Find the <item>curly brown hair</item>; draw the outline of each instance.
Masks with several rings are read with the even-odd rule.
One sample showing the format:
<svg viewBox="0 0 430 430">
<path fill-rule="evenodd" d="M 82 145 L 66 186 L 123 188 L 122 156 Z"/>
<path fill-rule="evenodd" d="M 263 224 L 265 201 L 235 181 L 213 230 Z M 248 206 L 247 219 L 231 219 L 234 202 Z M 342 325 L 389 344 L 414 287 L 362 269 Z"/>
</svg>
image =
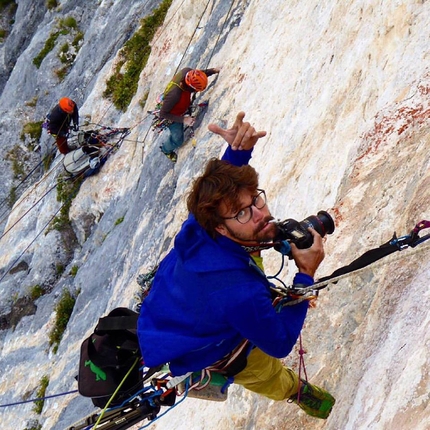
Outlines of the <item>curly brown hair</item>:
<svg viewBox="0 0 430 430">
<path fill-rule="evenodd" d="M 202 176 L 196 178 L 193 184 L 192 189 L 187 199 L 187 205 L 189 212 L 193 214 L 197 221 L 208 233 L 211 237 L 215 238 L 218 234 L 215 228 L 224 222 L 219 212 L 221 204 L 224 204 L 229 211 L 234 212 L 241 210 L 239 196 L 243 190 L 247 190 L 254 194 L 258 186 L 258 174 L 253 167 L 246 165 L 239 167 L 233 165 L 226 161 L 213 158 L 209 161 Z"/>
</svg>

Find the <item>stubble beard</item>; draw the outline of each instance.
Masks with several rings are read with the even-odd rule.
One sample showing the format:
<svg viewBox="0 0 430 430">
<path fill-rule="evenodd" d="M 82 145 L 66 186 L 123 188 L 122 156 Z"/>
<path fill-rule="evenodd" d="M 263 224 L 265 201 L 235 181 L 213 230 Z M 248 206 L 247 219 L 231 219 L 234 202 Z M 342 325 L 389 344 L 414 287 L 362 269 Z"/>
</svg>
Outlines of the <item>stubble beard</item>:
<svg viewBox="0 0 430 430">
<path fill-rule="evenodd" d="M 258 224 L 255 229 L 253 233 L 249 234 L 245 234 L 240 232 L 235 232 L 226 225 L 225 226 L 234 241 L 246 243 L 252 242 L 259 243 L 267 243 L 272 241 L 276 236 L 277 232 L 277 228 L 275 224 L 271 223 L 267 229 L 263 233 L 262 231 L 267 225 L 268 221 L 272 220 L 274 218 L 272 216 L 268 216 Z"/>
</svg>

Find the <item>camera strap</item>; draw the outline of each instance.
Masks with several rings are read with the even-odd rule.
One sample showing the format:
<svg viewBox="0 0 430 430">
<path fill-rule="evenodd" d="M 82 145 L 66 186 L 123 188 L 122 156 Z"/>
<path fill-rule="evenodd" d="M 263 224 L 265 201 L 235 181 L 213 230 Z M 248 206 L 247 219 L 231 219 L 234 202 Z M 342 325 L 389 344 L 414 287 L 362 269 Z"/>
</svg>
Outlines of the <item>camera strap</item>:
<svg viewBox="0 0 430 430">
<path fill-rule="evenodd" d="M 409 234 L 398 238 L 395 232 L 389 241 L 376 248 L 367 251 L 359 257 L 348 264 L 334 271 L 331 275 L 318 279 L 314 285 L 305 287 L 295 285 L 288 287 L 275 276 L 270 278 L 277 278 L 284 286 L 278 286 L 273 288 L 274 291 L 282 296 L 288 296 L 292 294 L 303 295 L 311 292 L 317 295 L 319 290 L 325 288 L 331 283 L 337 283 L 340 277 L 359 270 L 397 251 L 401 251 L 409 247 L 414 248 L 420 244 L 430 239 L 430 233 L 420 237 L 419 232 L 424 229 L 430 228 L 430 221 L 423 220 L 419 222 Z"/>
<path fill-rule="evenodd" d="M 319 279 L 317 283 L 322 283 L 334 278 L 350 273 L 365 267 L 397 251 L 403 250 L 409 247 L 414 247 L 430 238 L 430 234 L 420 237 L 418 233 L 422 230 L 430 227 L 430 221 L 423 220 L 418 223 L 409 235 L 398 238 L 394 232 L 392 239 L 376 248 L 367 251 L 349 264 L 336 270 L 330 275 Z"/>
</svg>

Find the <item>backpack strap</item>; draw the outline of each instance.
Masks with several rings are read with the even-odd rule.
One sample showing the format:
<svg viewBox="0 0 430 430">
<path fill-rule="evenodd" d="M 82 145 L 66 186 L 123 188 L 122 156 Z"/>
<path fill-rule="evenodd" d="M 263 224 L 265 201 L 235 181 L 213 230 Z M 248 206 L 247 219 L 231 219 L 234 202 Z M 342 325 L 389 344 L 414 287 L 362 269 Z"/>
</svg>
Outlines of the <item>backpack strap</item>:
<svg viewBox="0 0 430 430">
<path fill-rule="evenodd" d="M 137 326 L 138 314 L 134 315 L 126 316 L 109 316 L 100 318 L 97 325 L 96 330 L 97 334 L 104 334 L 107 332 L 122 330 L 136 330 Z"/>
<path fill-rule="evenodd" d="M 127 308 L 116 308 L 110 312 L 108 316 L 100 318 L 94 332 L 95 335 L 101 336 L 108 335 L 111 340 L 111 343 L 120 348 L 132 351 L 139 350 L 139 345 L 136 332 L 137 330 L 137 322 L 139 314 Z"/>
<path fill-rule="evenodd" d="M 135 312 L 130 309 L 119 307 L 121 308 L 116 308 L 109 313 L 108 316 L 100 318 L 96 327 L 95 332 L 100 335 L 108 333 L 105 332 L 112 332 L 120 330 L 128 330 L 135 331 L 137 328 L 137 322 L 139 314 Z"/>
</svg>

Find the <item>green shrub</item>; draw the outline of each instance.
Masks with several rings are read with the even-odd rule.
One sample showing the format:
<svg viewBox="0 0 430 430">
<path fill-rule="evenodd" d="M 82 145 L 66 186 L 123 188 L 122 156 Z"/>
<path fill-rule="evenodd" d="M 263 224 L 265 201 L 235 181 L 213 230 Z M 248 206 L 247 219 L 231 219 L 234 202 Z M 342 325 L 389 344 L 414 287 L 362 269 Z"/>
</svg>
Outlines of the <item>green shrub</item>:
<svg viewBox="0 0 430 430">
<path fill-rule="evenodd" d="M 5 159 L 12 162 L 12 170 L 14 174 L 14 179 L 21 179 L 26 175 L 25 167 L 25 163 L 28 158 L 23 149 L 18 145 L 16 145 L 6 153 Z"/>
<path fill-rule="evenodd" d="M 12 186 L 9 193 L 8 202 L 9 207 L 12 208 L 15 203 L 16 202 L 18 198 L 16 190 L 17 187 L 13 186 Z"/>
<path fill-rule="evenodd" d="M 25 139 L 25 135 L 28 134 L 32 140 L 33 139 L 39 141 L 40 138 L 42 133 L 42 127 L 43 121 L 39 121 L 35 122 L 31 122 L 27 123 L 23 126 L 20 138 L 23 142 Z"/>
<path fill-rule="evenodd" d="M 59 263 L 57 263 L 55 267 L 56 267 L 56 274 L 59 276 L 64 272 L 65 268 L 63 264 Z"/>
<path fill-rule="evenodd" d="M 156 31 L 162 24 L 169 8 L 173 0 L 164 0 L 152 14 L 141 21 L 141 26 L 138 30 L 125 44 L 120 53 L 120 60 L 116 66 L 114 73 L 107 81 L 105 90 L 103 96 L 112 101 L 117 109 L 124 111 L 126 110 L 137 90 L 140 74 L 144 68 L 151 52 L 151 48 L 150 44 Z M 124 72 L 120 71 L 125 66 Z"/>
<path fill-rule="evenodd" d="M 66 328 L 74 307 L 76 299 L 66 288 L 63 292 L 61 297 L 55 308 L 56 316 L 53 328 L 49 335 L 49 347 L 53 346 L 53 353 L 56 353 L 57 351 L 63 335 Z"/>
<path fill-rule="evenodd" d="M 54 218 L 53 223 L 53 228 L 59 231 L 64 229 L 70 225 L 69 212 L 72 202 L 78 193 L 81 185 L 84 179 L 79 177 L 70 180 L 66 180 L 64 176 L 60 175 L 57 180 L 57 201 L 64 203 L 58 215 Z"/>
<path fill-rule="evenodd" d="M 39 53 L 33 60 L 33 64 L 38 68 L 40 68 L 40 66 L 44 58 L 54 49 L 56 41 L 61 33 L 58 30 L 50 35 L 43 48 Z"/>
<path fill-rule="evenodd" d="M 48 10 L 53 9 L 57 7 L 58 5 L 58 4 L 57 0 L 47 0 L 46 2 L 46 6 Z"/>
<path fill-rule="evenodd" d="M 77 29 L 77 23 L 75 18 L 71 17 L 67 17 L 61 20 L 60 21 L 59 26 L 62 30 L 71 29 Z"/>
<path fill-rule="evenodd" d="M 39 383 L 39 387 L 36 393 L 36 398 L 41 398 L 45 396 L 46 390 L 49 384 L 49 377 L 46 375 L 41 378 L 41 379 Z M 44 400 L 38 400 L 34 402 L 34 404 L 33 411 L 37 414 L 41 414 L 44 404 Z"/>
<path fill-rule="evenodd" d="M 14 3 L 14 0 L 0 0 L 0 8 L 2 9 L 8 6 L 9 5 Z"/>
<path fill-rule="evenodd" d="M 33 301 L 36 300 L 42 296 L 45 292 L 43 288 L 38 284 L 31 287 L 30 292 L 30 297 Z"/>
<path fill-rule="evenodd" d="M 70 67 L 68 66 L 67 66 L 54 70 L 54 72 L 57 77 L 60 83 L 61 82 L 62 82 L 66 76 L 68 72 Z"/>
<path fill-rule="evenodd" d="M 43 48 L 37 56 L 33 60 L 33 64 L 39 69 L 43 60 L 54 48 L 57 40 L 60 35 L 65 35 L 69 34 L 71 30 L 75 32 L 77 31 L 78 26 L 75 18 L 71 17 L 66 17 L 59 21 L 57 28 L 53 33 L 51 33 Z M 76 39 L 80 40 L 83 38 L 83 34 L 80 32 L 78 32 L 74 39 L 73 43 L 76 48 L 78 46 L 78 42 L 75 42 Z M 61 51 L 65 46 L 64 44 L 60 50 L 60 60 L 61 58 Z M 70 65 L 74 60 L 75 56 L 69 61 Z"/>
</svg>

